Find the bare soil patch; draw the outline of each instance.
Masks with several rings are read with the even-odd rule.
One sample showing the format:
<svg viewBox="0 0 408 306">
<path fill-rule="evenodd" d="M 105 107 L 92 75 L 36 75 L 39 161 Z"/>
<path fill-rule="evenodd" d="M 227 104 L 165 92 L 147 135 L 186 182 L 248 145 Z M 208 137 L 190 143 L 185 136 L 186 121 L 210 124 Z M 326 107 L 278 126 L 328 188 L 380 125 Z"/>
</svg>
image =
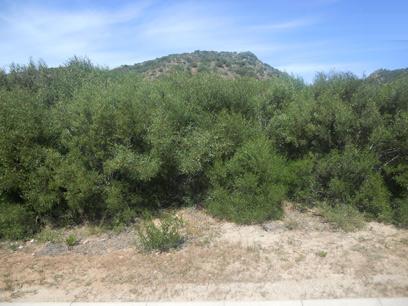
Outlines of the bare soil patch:
<svg viewBox="0 0 408 306">
<path fill-rule="evenodd" d="M 256 300 L 277 299 L 408 296 L 408 231 L 372 221 L 363 229 L 352 233 L 345 233 L 333 229 L 312 211 L 300 213 L 288 205 L 285 219 L 261 225 L 241 226 L 213 219 L 201 211 L 188 208 L 178 212 L 186 222 L 187 241 L 181 249 L 165 253 L 143 253 L 137 247 L 135 230 L 130 228 L 119 234 L 103 233 L 82 236 L 79 244 L 70 249 L 63 243 L 40 243 L 35 241 L 23 243 L 13 252 L 7 243 L 0 247 L 0 301 L 84 301 L 215 300 Z"/>
</svg>

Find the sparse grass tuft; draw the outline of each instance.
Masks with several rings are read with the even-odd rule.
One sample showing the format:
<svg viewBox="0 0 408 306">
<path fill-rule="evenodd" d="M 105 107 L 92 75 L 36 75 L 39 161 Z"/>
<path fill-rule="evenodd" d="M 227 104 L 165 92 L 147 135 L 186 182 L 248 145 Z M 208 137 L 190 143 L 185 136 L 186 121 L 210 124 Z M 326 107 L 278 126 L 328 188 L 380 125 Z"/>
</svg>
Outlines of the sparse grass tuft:
<svg viewBox="0 0 408 306">
<path fill-rule="evenodd" d="M 11 249 L 14 253 L 18 248 L 18 247 L 17 243 L 13 242 L 9 244 L 10 251 Z"/>
<path fill-rule="evenodd" d="M 106 231 L 102 226 L 94 225 L 87 225 L 86 228 L 86 234 L 89 236 L 98 236 L 102 234 Z"/>
<path fill-rule="evenodd" d="M 162 252 L 179 247 L 183 242 L 184 238 L 180 231 L 183 225 L 183 221 L 181 218 L 169 214 L 165 216 L 156 222 L 149 217 L 144 221 L 138 229 L 138 234 L 140 243 L 142 248 L 146 251 L 158 251 Z"/>
<path fill-rule="evenodd" d="M 350 232 L 355 231 L 364 227 L 365 221 L 363 215 L 357 211 L 354 207 L 347 205 L 338 205 L 333 207 L 326 204 L 322 204 L 318 206 L 321 216 L 337 228 L 342 230 L 346 232 Z"/>
<path fill-rule="evenodd" d="M 327 256 L 327 252 L 322 250 L 318 252 L 317 251 L 316 255 L 323 258 Z"/>
<path fill-rule="evenodd" d="M 50 242 L 55 243 L 64 241 L 63 240 L 63 236 L 61 230 L 59 230 L 53 229 L 49 227 L 45 227 L 42 231 L 36 234 L 35 239 L 36 240 L 42 243 L 46 242 Z"/>
<path fill-rule="evenodd" d="M 286 228 L 290 230 L 294 230 L 298 229 L 300 225 L 299 225 L 298 221 L 297 221 L 293 219 L 290 219 L 286 220 L 285 224 Z"/>
<path fill-rule="evenodd" d="M 6 291 L 12 291 L 14 290 L 13 281 L 12 281 L 10 273 L 5 273 L 4 275 L 3 273 L 4 289 Z"/>
<path fill-rule="evenodd" d="M 402 238 L 400 241 L 400 243 L 408 246 L 408 238 Z"/>
<path fill-rule="evenodd" d="M 76 245 L 78 244 L 79 240 L 74 234 L 70 234 L 65 240 L 66 245 L 70 248 L 71 248 Z"/>
</svg>

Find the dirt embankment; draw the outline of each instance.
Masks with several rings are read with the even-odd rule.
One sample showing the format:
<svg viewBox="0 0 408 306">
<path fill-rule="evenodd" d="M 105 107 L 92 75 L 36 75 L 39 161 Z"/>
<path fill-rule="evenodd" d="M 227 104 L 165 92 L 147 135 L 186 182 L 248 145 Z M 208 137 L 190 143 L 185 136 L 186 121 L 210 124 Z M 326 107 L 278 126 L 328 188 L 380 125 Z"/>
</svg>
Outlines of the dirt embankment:
<svg viewBox="0 0 408 306">
<path fill-rule="evenodd" d="M 101 233 L 83 237 L 79 245 L 69 249 L 63 244 L 28 242 L 14 252 L 4 244 L 0 250 L 0 301 L 124 301 L 169 300 L 249 300 L 318 298 L 408 296 L 408 231 L 375 222 L 368 223 L 363 230 L 351 233 L 336 231 L 311 212 L 301 213 L 288 207 L 284 220 L 256 226 L 240 226 L 215 220 L 200 211 L 185 208 L 178 213 L 186 220 L 187 241 L 181 249 L 166 253 L 143 253 L 135 245 L 136 233 L 130 229 L 120 234 Z"/>
</svg>

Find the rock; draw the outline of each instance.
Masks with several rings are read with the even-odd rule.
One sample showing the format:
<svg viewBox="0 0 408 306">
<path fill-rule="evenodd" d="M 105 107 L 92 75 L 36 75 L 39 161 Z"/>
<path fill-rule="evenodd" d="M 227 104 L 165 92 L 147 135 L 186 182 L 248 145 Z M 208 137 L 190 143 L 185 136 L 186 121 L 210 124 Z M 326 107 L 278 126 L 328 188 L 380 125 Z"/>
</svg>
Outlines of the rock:
<svg viewBox="0 0 408 306">
<path fill-rule="evenodd" d="M 276 221 L 271 221 L 273 222 L 270 222 L 262 224 L 262 227 L 265 231 L 270 232 L 281 232 L 285 231 L 285 227 L 284 224 L 281 223 Z"/>
<path fill-rule="evenodd" d="M 68 247 L 66 245 L 58 243 L 48 243 L 40 250 L 36 253 L 36 255 L 43 256 L 54 256 L 59 255 L 68 251 Z"/>
</svg>

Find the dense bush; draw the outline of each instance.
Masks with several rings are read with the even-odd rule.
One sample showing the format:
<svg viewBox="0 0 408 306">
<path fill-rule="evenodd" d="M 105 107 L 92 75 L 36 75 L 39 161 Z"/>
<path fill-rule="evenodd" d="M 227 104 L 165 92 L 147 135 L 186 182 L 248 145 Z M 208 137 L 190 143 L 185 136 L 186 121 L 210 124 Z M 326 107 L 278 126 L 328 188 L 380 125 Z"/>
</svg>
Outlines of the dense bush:
<svg viewBox="0 0 408 306">
<path fill-rule="evenodd" d="M 379 163 L 374 154 L 366 150 L 360 150 L 348 145 L 342 153 L 337 150 L 332 151 L 319 160 L 316 166 L 315 173 L 316 185 L 315 189 L 321 198 L 327 200 L 334 205 L 340 205 L 349 204 L 361 211 L 373 217 L 380 217 L 384 219 L 388 218 L 390 214 L 389 194 L 381 177 L 378 172 Z"/>
<path fill-rule="evenodd" d="M 300 81 L 287 76 L 263 81 L 252 78 L 227 79 L 203 72 L 195 76 L 177 72 L 154 81 L 143 79 L 133 70 L 109 70 L 94 66 L 88 59 L 74 58 L 61 67 L 49 68 L 43 63 L 30 63 L 26 66 L 12 65 L 7 73 L 0 71 L 0 238 L 25 238 L 46 225 L 57 226 L 86 222 L 106 223 L 115 226 L 131 222 L 143 211 L 201 202 L 216 216 L 241 223 L 252 223 L 280 217 L 282 199 L 289 198 L 310 205 L 322 200 L 332 207 L 351 207 L 373 218 L 392 221 L 407 226 L 408 168 L 408 76 L 400 73 L 397 78 L 386 77 L 386 81 L 357 78 L 350 74 L 319 75 L 314 84 L 306 86 Z"/>
<path fill-rule="evenodd" d="M 403 197 L 405 198 L 398 198 L 394 200 L 394 219 L 396 224 L 403 227 L 408 227 L 408 197 Z"/>
<path fill-rule="evenodd" d="M 21 239 L 33 233 L 37 228 L 35 220 L 34 215 L 30 213 L 23 207 L 19 205 L 13 205 L 9 203 L 5 204 L 0 202 L 0 231 L 1 237 L 8 239 Z"/>
<path fill-rule="evenodd" d="M 261 222 L 271 218 L 279 218 L 282 214 L 281 203 L 285 196 L 286 188 L 284 184 L 285 178 L 285 160 L 274 152 L 269 141 L 264 137 L 260 137 L 246 143 L 240 148 L 237 151 L 231 159 L 223 162 L 216 162 L 210 173 L 212 190 L 210 191 L 208 201 L 208 211 L 216 216 L 240 223 L 248 224 Z"/>
<path fill-rule="evenodd" d="M 316 187 L 314 174 L 315 157 L 311 155 L 312 156 L 307 156 L 302 159 L 299 159 L 287 161 L 287 174 L 285 183 L 288 189 L 288 196 L 292 199 L 296 201 L 300 202 L 305 205 L 312 204 L 314 200 L 316 200 L 317 192 L 316 194 L 315 187 Z"/>
</svg>

